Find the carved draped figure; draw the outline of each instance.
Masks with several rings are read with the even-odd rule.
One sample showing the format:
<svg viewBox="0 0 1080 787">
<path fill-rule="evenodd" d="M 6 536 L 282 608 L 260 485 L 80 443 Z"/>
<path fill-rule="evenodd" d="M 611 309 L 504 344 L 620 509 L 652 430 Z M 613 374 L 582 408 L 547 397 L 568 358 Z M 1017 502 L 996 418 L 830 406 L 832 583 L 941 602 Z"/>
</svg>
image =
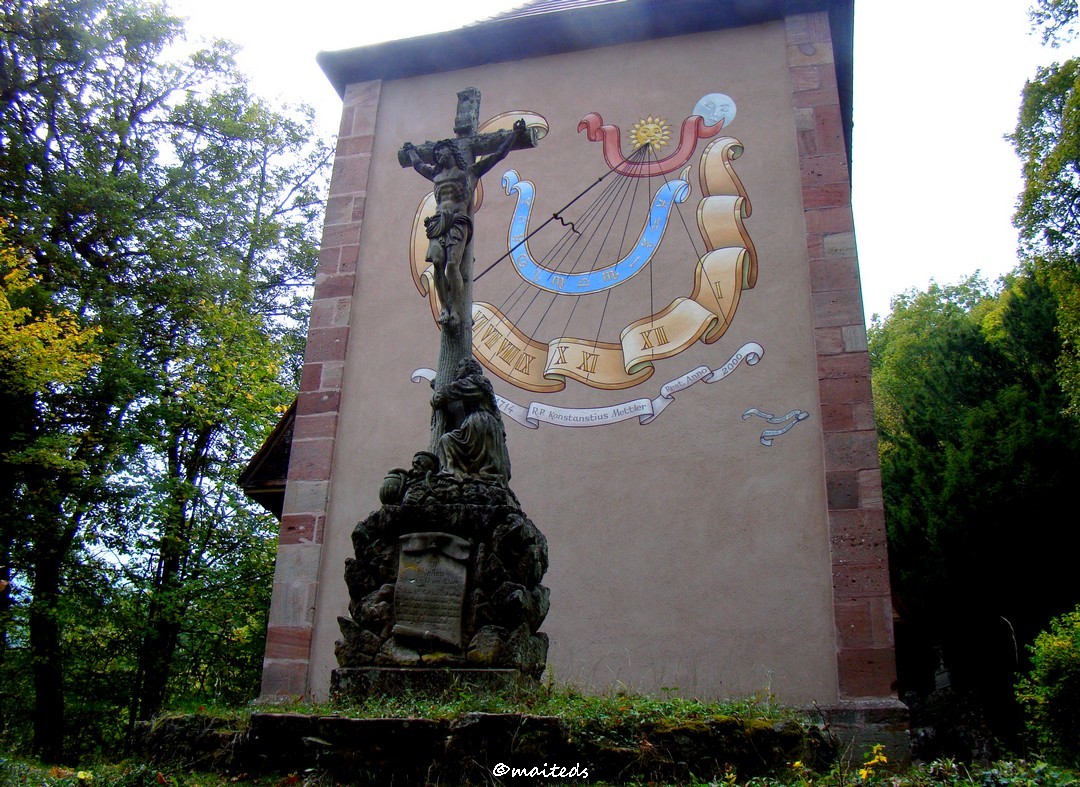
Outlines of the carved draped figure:
<svg viewBox="0 0 1080 787">
<path fill-rule="evenodd" d="M 440 472 L 460 477 L 478 477 L 485 480 L 506 483 L 510 478 L 510 464 L 504 428 L 490 381 L 486 379 L 478 362 L 469 357 L 459 364 L 457 376 L 444 388 L 437 390 L 432 402 L 433 408 L 442 409 L 447 415 L 446 423 L 450 427 L 439 439 L 436 450 L 440 465 Z"/>
</svg>

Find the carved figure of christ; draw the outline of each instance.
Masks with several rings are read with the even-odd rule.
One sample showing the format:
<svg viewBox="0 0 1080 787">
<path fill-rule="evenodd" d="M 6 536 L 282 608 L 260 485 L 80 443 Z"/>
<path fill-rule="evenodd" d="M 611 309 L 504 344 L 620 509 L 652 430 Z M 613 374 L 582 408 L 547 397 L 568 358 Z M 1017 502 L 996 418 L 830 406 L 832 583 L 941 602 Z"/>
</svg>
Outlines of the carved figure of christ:
<svg viewBox="0 0 1080 787">
<path fill-rule="evenodd" d="M 436 291 L 442 304 L 440 347 L 434 387 L 438 390 L 452 382 L 460 361 L 472 355 L 472 280 L 473 194 L 479 178 L 514 150 L 536 147 L 536 132 L 526 128 L 524 120 L 517 120 L 513 129 L 478 134 L 480 93 L 475 87 L 459 91 L 454 131 L 457 137 L 416 146 L 407 141 L 397 153 L 401 167 L 411 167 L 433 183 L 436 205 L 436 215 L 425 219 L 425 228 L 429 240 L 428 259 L 433 265 Z M 431 451 L 447 430 L 443 413 L 436 409 L 432 415 Z"/>
</svg>

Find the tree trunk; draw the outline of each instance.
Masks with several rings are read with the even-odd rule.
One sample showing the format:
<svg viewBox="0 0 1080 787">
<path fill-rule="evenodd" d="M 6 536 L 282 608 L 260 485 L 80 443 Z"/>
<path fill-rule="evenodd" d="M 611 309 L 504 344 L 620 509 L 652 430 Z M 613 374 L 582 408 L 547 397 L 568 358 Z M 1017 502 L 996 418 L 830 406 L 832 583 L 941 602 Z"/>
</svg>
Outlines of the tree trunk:
<svg viewBox="0 0 1080 787">
<path fill-rule="evenodd" d="M 38 557 L 34 564 L 34 574 L 32 586 L 33 598 L 29 612 L 29 626 L 32 669 L 35 696 L 33 716 L 34 748 L 39 757 L 46 763 L 58 763 L 62 759 L 65 724 L 65 702 L 63 686 L 63 668 L 58 608 L 63 550 L 56 544 L 44 550 L 39 543 Z"/>
<path fill-rule="evenodd" d="M 165 701 L 168 681 L 180 631 L 183 604 L 180 595 L 180 578 L 182 558 L 182 542 L 175 523 L 162 534 L 159 550 L 160 560 L 158 573 L 151 590 L 144 638 L 139 654 L 136 682 L 132 699 L 132 713 L 129 718 L 129 728 L 136 720 L 148 720 L 161 711 Z"/>
</svg>

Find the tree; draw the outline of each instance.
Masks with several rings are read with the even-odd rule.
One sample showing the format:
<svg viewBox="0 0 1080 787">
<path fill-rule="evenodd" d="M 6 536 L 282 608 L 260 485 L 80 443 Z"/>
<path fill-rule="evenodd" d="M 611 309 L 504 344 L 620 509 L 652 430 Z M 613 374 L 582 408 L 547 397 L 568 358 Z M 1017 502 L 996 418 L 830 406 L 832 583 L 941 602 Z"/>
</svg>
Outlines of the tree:
<svg viewBox="0 0 1080 787">
<path fill-rule="evenodd" d="M 1057 298 L 1031 271 L 1021 270 L 1008 279 L 999 294 L 974 277 L 955 285 L 908 293 L 894 300 L 892 314 L 870 328 L 870 348 L 894 586 L 922 661 L 917 668 L 907 652 L 907 686 L 931 690 L 939 650 L 957 688 L 979 695 L 1000 732 L 1016 733 L 1018 723 L 1011 685 L 1023 654 L 1021 650 L 1049 620 L 1078 602 L 1071 557 L 1060 546 L 1059 501 L 1071 490 L 1080 461 L 1080 426 L 1060 414 L 1067 401 L 1055 373 L 1062 342 L 1056 331 Z"/>
<path fill-rule="evenodd" d="M 1038 69 L 1036 76 L 1025 85 L 1017 126 L 1012 140 L 1023 162 L 1024 188 L 1020 196 L 1014 221 L 1021 233 L 1021 251 L 1037 274 L 1056 292 L 1059 303 L 1058 328 L 1064 345 L 1059 364 L 1062 385 L 1069 396 L 1069 408 L 1074 416 L 1080 417 L 1080 60 L 1074 59 Z M 1033 9 L 1032 18 L 1043 30 L 1044 39 L 1059 43 L 1073 37 L 1078 16 L 1076 0 L 1042 0 Z"/>
<path fill-rule="evenodd" d="M 45 4 L 19 0 L 3 4 L 0 52 L 0 215 L 10 216 L 9 237 L 28 257 L 37 301 L 25 304 L 39 324 L 50 310 L 68 310 L 81 328 L 96 332 L 97 359 L 81 377 L 58 384 L 19 387 L 0 380 L 0 402 L 13 417 L 0 426 L 0 474 L 12 484 L 2 515 L 18 531 L 11 534 L 13 584 L 26 587 L 28 635 L 35 694 L 34 745 L 48 760 L 60 757 L 65 736 L 65 598 L 108 574 L 130 594 L 142 626 L 128 703 L 142 717 L 160 709 L 194 590 L 186 583 L 210 583 L 222 546 L 239 540 L 226 529 L 245 524 L 256 541 L 266 533 L 228 485 L 270 415 L 289 398 L 299 336 L 297 319 L 315 257 L 321 178 L 330 152 L 311 142 L 310 113 L 272 110 L 251 96 L 232 63 L 230 48 L 220 42 L 180 63 L 167 62 L 164 50 L 183 31 L 178 20 L 136 0 L 69 0 Z"/>
<path fill-rule="evenodd" d="M 1077 0 L 1037 0 L 1031 10 L 1030 15 L 1034 28 L 1041 28 L 1043 42 L 1057 46 L 1064 42 L 1072 39 L 1077 34 L 1076 25 L 1077 21 L 1080 16 Z"/>
</svg>

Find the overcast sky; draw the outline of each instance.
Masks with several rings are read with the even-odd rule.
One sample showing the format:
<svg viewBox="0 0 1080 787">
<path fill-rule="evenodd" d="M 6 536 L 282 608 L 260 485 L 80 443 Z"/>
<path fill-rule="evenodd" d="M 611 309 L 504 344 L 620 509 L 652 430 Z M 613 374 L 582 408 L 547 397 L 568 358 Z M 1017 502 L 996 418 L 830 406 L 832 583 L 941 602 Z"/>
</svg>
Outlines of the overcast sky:
<svg viewBox="0 0 1080 787">
<path fill-rule="evenodd" d="M 855 0 L 853 200 L 867 320 L 874 313 L 887 313 L 892 295 L 913 287 L 925 288 L 932 278 L 948 283 L 979 269 L 991 280 L 1015 266 L 1017 237 L 1010 220 L 1020 187 L 1020 164 L 1005 136 L 1014 129 L 1023 83 L 1042 65 L 1080 54 L 1080 41 L 1058 50 L 1043 47 L 1029 31 L 1026 0 L 908 0 L 902 3 L 878 0 Z M 466 3 L 416 0 L 401 4 L 369 0 L 307 0 L 301 4 L 268 0 L 171 0 L 170 8 L 187 19 L 192 37 L 226 37 L 244 47 L 238 61 L 260 95 L 314 105 L 320 125 L 328 136 L 336 133 L 340 103 L 314 59 L 316 53 L 449 29 L 519 4 L 513 0 L 470 0 Z"/>
</svg>

